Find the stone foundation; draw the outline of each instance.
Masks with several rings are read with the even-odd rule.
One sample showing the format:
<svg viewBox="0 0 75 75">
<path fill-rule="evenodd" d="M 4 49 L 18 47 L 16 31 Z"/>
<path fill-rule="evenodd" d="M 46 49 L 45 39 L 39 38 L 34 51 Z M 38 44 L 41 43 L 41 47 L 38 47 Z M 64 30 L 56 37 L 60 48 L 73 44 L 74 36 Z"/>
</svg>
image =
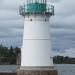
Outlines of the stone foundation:
<svg viewBox="0 0 75 75">
<path fill-rule="evenodd" d="M 58 75 L 57 69 L 56 71 L 53 67 L 21 67 L 21 68 L 17 70 L 17 75 Z"/>
</svg>

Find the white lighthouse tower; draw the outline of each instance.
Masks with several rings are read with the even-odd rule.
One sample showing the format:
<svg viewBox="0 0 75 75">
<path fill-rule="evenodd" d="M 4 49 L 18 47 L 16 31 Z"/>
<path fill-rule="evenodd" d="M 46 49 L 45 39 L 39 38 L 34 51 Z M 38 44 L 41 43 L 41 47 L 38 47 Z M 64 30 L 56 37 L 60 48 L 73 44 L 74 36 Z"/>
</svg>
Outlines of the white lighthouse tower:
<svg viewBox="0 0 75 75">
<path fill-rule="evenodd" d="M 24 18 L 24 26 L 23 41 L 21 52 L 21 66 L 18 72 L 18 75 L 57 75 L 57 71 L 54 68 L 53 64 L 53 60 L 51 50 L 51 43 L 50 28 L 49 18 L 53 15 L 54 15 L 54 6 L 50 5 L 52 6 L 49 5 L 48 7 L 47 2 L 46 0 L 26 0 L 24 5 L 22 6 L 20 6 L 20 16 L 21 14 Z"/>
</svg>

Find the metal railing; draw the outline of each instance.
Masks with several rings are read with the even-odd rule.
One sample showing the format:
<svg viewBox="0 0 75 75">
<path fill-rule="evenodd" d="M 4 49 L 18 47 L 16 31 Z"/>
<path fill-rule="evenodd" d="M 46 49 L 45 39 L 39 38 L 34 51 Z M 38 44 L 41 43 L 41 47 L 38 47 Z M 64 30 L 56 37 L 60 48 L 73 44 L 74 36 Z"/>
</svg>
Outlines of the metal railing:
<svg viewBox="0 0 75 75">
<path fill-rule="evenodd" d="M 46 4 L 47 0 L 27 0 L 27 4 L 30 3 L 41 3 Z"/>
<path fill-rule="evenodd" d="M 33 11 L 29 12 L 28 9 L 27 5 L 23 4 L 25 5 L 20 6 L 19 11 L 20 15 L 26 16 L 25 15 L 25 14 L 36 13 L 44 13 L 45 15 L 45 13 L 50 15 L 54 15 L 54 6 L 52 5 L 48 5 L 46 6 L 46 10 L 41 12 L 42 11 Z"/>
</svg>

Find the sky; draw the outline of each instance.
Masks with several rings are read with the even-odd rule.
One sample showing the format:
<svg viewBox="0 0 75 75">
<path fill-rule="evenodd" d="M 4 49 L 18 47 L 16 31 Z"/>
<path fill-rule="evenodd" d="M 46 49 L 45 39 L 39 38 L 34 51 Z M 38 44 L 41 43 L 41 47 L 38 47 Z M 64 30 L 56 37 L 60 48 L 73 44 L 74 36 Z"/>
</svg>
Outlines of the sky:
<svg viewBox="0 0 75 75">
<path fill-rule="evenodd" d="M 54 54 L 58 54 L 62 55 L 60 54 L 66 55 L 64 54 L 65 52 L 69 55 L 73 55 L 71 56 L 75 57 L 73 53 L 75 50 L 75 0 L 48 0 L 48 4 L 53 4 L 55 7 L 55 15 L 50 18 L 50 27 L 51 31 L 52 45 L 52 49 L 54 53 Z M 11 45 L 15 47 L 18 46 L 19 48 L 22 44 L 23 33 L 24 25 L 24 19 L 23 17 L 19 15 L 19 8 L 20 4 L 24 3 L 24 0 L 0 0 L 0 43 L 1 43 L 5 46 L 11 46 Z"/>
</svg>

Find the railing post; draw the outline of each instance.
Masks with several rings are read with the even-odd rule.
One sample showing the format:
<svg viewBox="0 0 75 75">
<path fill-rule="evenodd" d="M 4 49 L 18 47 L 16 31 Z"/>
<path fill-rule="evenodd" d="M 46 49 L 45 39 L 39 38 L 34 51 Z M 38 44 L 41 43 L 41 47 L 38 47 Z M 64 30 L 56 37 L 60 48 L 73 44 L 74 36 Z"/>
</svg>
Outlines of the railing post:
<svg viewBox="0 0 75 75">
<path fill-rule="evenodd" d="M 52 4 L 51 7 L 52 15 L 54 15 L 54 6 Z"/>
</svg>

